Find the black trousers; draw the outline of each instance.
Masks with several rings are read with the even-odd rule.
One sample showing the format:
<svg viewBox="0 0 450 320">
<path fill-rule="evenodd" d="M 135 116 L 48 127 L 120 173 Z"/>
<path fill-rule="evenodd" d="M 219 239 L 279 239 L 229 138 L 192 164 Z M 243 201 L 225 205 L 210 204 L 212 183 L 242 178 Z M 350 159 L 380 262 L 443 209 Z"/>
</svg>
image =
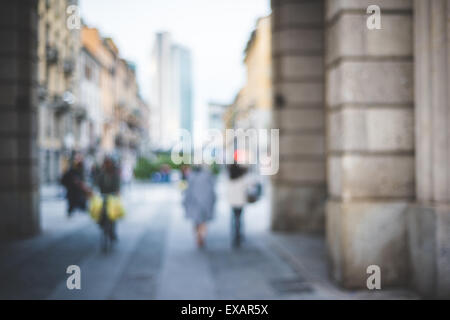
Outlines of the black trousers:
<svg viewBox="0 0 450 320">
<path fill-rule="evenodd" d="M 238 246 L 241 244 L 242 236 L 241 218 L 243 210 L 243 208 L 241 207 L 235 207 L 231 210 L 233 211 L 232 218 L 232 225 L 231 229 L 232 233 L 232 243 L 234 246 Z"/>
<path fill-rule="evenodd" d="M 100 227 L 105 231 L 106 231 L 109 236 L 112 240 L 117 240 L 116 226 L 116 222 L 111 220 L 108 216 L 107 213 L 107 205 L 106 196 L 103 201 L 103 206 L 101 216 L 99 222 Z"/>
<path fill-rule="evenodd" d="M 82 192 L 71 192 L 67 194 L 68 209 L 68 213 L 70 214 L 77 208 L 84 211 L 87 209 L 86 197 L 84 193 Z"/>
</svg>

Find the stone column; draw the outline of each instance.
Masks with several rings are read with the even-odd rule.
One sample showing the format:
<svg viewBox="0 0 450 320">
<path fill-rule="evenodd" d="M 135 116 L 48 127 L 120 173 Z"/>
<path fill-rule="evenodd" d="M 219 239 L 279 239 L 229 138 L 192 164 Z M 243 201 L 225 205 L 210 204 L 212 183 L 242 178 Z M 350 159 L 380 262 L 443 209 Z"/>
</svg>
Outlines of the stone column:
<svg viewBox="0 0 450 320">
<path fill-rule="evenodd" d="M 380 266 L 382 286 L 401 284 L 408 280 L 406 216 L 408 205 L 414 198 L 414 142 L 412 8 L 412 0 L 328 0 L 326 4 L 327 35 L 326 74 L 327 136 L 327 171 L 329 199 L 326 210 L 326 221 L 327 243 L 330 256 L 332 276 L 346 288 L 366 288 L 367 266 L 374 265 Z M 369 16 L 366 12 L 369 5 L 378 5 L 381 9 L 381 29 L 369 30 L 366 23 Z"/>
<path fill-rule="evenodd" d="M 20 237 L 34 234 L 39 231 L 40 224 L 39 219 L 38 164 L 38 155 L 36 143 L 37 130 L 36 108 L 37 104 L 35 92 L 37 61 L 37 1 L 25 0 L 21 1 L 5 1 L 1 3 L 0 20 L 0 162 L 0 238 Z"/>
<path fill-rule="evenodd" d="M 409 239 L 413 284 L 418 291 L 427 296 L 450 297 L 450 99 L 449 95 L 450 89 L 449 81 L 450 77 L 450 33 L 448 22 L 450 18 L 450 0 L 434 0 L 426 1 L 414 0 L 415 49 L 416 149 L 417 204 L 413 206 L 409 216 Z"/>
<path fill-rule="evenodd" d="M 323 64 L 324 46 L 324 0 L 272 0 L 272 46 L 273 68 L 274 110 L 274 128 L 280 129 L 280 170 L 273 180 L 273 205 L 272 226 L 274 230 L 285 230 L 320 231 L 324 230 L 324 206 L 326 197 L 325 148 L 324 68 Z"/>
</svg>

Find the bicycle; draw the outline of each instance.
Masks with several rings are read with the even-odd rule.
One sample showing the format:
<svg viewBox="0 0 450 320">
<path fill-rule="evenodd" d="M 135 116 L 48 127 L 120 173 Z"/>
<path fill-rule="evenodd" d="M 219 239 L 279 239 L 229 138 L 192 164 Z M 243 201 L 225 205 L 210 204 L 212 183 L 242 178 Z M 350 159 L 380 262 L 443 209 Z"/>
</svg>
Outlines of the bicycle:
<svg viewBox="0 0 450 320">
<path fill-rule="evenodd" d="M 108 195 L 102 195 L 103 199 L 103 203 L 102 210 L 99 222 L 99 225 L 101 229 L 101 248 L 104 253 L 110 252 L 113 248 L 114 242 L 116 241 L 115 228 L 115 222 L 111 220 L 108 216 L 107 209 L 107 205 Z"/>
</svg>

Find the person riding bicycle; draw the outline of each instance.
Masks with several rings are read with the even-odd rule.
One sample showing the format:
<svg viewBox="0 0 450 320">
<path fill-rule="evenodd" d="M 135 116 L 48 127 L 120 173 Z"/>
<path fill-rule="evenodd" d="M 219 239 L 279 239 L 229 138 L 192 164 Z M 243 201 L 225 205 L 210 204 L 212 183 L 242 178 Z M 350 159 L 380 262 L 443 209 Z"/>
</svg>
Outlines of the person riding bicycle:
<svg viewBox="0 0 450 320">
<path fill-rule="evenodd" d="M 106 210 L 106 202 L 109 195 L 119 196 L 120 190 L 120 176 L 118 168 L 117 169 L 115 165 L 113 159 L 108 156 L 104 159 L 103 165 L 97 177 L 97 185 L 103 198 L 104 205 L 103 206 L 102 214 L 99 221 L 99 225 L 103 228 L 107 228 L 110 234 L 109 235 L 112 240 L 117 240 L 117 236 L 115 224 L 115 221 L 112 221 L 108 216 Z"/>
</svg>

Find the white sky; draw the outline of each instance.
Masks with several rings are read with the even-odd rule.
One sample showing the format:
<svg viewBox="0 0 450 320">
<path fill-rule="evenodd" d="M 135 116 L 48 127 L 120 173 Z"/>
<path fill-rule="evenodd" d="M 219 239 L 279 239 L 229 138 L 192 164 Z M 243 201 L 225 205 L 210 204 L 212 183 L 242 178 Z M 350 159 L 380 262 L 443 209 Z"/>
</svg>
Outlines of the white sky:
<svg viewBox="0 0 450 320">
<path fill-rule="evenodd" d="M 136 63 L 141 94 L 148 100 L 150 88 L 150 55 L 155 31 L 169 31 L 177 42 L 190 48 L 193 56 L 195 124 L 197 134 L 206 126 L 206 105 L 210 100 L 229 104 L 244 82 L 245 70 L 243 63 L 243 51 L 257 18 L 270 14 L 270 0 L 80 0 L 80 9 L 82 17 L 89 26 L 99 28 L 103 36 L 109 36 L 113 38 L 123 57 Z"/>
</svg>

